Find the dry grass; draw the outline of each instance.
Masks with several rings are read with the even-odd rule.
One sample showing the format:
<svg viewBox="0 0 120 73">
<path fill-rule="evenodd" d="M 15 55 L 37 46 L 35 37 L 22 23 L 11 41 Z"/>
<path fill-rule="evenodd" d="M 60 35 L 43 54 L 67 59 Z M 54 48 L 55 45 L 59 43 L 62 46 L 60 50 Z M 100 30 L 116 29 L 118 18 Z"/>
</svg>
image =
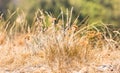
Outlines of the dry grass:
<svg viewBox="0 0 120 73">
<path fill-rule="evenodd" d="M 113 39 L 111 32 L 109 32 L 109 28 L 108 28 L 102 23 L 104 28 L 103 31 L 98 31 L 101 30 L 96 27 L 97 26 L 89 25 L 85 26 L 81 28 L 82 27 L 78 27 L 75 23 L 71 24 L 71 20 L 72 14 L 71 12 L 67 17 L 67 21 L 66 23 L 64 22 L 62 13 L 61 12 L 62 20 L 59 20 L 57 24 L 55 23 L 56 19 L 52 17 L 48 14 L 47 15 L 43 13 L 39 10 L 36 14 L 34 24 L 32 28 L 28 28 L 21 26 L 17 26 L 18 23 L 14 23 L 14 25 L 9 29 L 12 31 L 3 30 L 3 28 L 1 28 L 0 41 L 0 72 L 3 73 L 7 73 L 5 72 L 12 73 L 62 73 L 119 73 L 120 71 L 120 61 L 119 63 L 120 57 L 120 44 L 119 40 L 120 32 L 118 31 L 114 31 L 117 36 L 115 36 L 116 40 Z M 104 67 L 99 69 L 99 67 L 105 66 L 109 64 L 110 68 Z M 18 24 L 21 25 L 27 26 L 27 25 L 26 25 L 22 23 Z M 20 32 L 16 31 L 17 28 L 22 28 L 18 31 Z M 6 22 L 2 21 L 0 25 Z M 95 27 L 93 28 L 90 27 Z M 25 29 L 24 31 L 22 30 Z"/>
</svg>

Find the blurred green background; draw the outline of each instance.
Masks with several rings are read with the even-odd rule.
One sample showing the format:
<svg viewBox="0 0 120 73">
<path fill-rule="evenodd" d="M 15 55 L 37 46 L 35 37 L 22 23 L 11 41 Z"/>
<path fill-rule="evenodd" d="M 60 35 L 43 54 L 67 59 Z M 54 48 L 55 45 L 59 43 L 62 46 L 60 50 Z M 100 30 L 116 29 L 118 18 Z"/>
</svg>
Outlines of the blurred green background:
<svg viewBox="0 0 120 73">
<path fill-rule="evenodd" d="M 65 13 L 67 9 L 69 10 L 73 7 L 74 7 L 73 14 L 73 18 L 77 17 L 79 13 L 80 15 L 78 19 L 80 21 L 81 21 L 87 16 L 89 16 L 89 23 L 97 21 L 102 21 L 107 24 L 113 24 L 119 26 L 120 26 L 120 0 L 0 0 L 0 9 L 1 13 L 4 13 L 4 17 L 8 17 L 5 15 L 7 15 L 8 9 L 12 12 L 13 12 L 17 9 L 15 8 L 19 8 L 23 10 L 25 14 L 28 21 L 28 23 L 32 23 L 33 19 L 34 15 L 35 17 L 35 13 L 39 7 L 41 10 L 48 11 L 48 13 L 50 13 L 55 17 L 57 17 L 60 13 L 62 9 Z"/>
</svg>

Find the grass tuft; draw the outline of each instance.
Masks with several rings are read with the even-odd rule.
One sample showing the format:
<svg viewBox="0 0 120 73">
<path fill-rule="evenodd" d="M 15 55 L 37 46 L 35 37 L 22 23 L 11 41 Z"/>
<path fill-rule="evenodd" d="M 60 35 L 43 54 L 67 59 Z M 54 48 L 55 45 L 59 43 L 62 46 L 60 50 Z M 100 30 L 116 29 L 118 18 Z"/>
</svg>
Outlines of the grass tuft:
<svg viewBox="0 0 120 73">
<path fill-rule="evenodd" d="M 84 27 L 80 27 L 77 23 L 76 21 L 72 23 L 71 19 L 72 17 L 72 8 L 69 14 L 68 12 L 66 15 L 67 22 L 63 17 L 62 12 L 60 15 L 61 19 L 56 19 L 58 18 L 53 17 L 46 12 L 45 13 L 40 10 L 38 10 L 35 14 L 34 23 L 30 26 L 27 25 L 25 21 L 27 21 L 24 19 L 22 22 L 18 23 L 19 17 L 15 20 L 18 22 L 15 22 L 9 26 L 9 24 L 5 25 L 2 25 L 9 22 L 9 20 L 5 21 L 0 21 L 0 27 L 1 25 L 0 33 L 1 31 L 0 38 L 0 56 L 1 54 L 0 61 L 0 70 L 2 69 L 3 73 L 7 71 L 3 68 L 7 68 L 9 72 L 36 72 L 49 73 L 47 72 L 54 73 L 74 73 L 81 72 L 85 73 L 86 72 L 94 73 L 101 72 L 96 68 L 100 65 L 109 64 L 113 66 L 114 66 L 114 70 L 110 71 L 104 71 L 107 72 L 119 72 L 120 65 L 118 60 L 120 59 L 120 53 L 119 55 L 120 49 L 120 41 L 119 43 L 120 32 L 116 30 L 111 31 L 111 28 L 110 28 L 105 24 L 101 22 L 96 22 L 92 24 L 86 25 Z M 11 17 L 8 19 L 11 19 L 12 15 Z M 6 30 L 9 29 L 10 31 Z M 24 16 L 22 17 L 25 18 Z"/>
</svg>

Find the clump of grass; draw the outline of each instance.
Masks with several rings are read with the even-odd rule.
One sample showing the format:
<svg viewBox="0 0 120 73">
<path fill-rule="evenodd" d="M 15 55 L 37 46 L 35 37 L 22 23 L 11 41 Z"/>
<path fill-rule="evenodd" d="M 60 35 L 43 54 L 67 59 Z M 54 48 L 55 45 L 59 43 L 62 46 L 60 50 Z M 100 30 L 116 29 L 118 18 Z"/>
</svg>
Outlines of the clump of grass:
<svg viewBox="0 0 120 73">
<path fill-rule="evenodd" d="M 95 73 L 98 71 L 95 71 L 95 66 L 103 63 L 103 60 L 106 60 L 106 63 L 110 61 L 112 59 L 111 63 L 115 59 L 116 59 L 120 58 L 118 52 L 116 51 L 120 51 L 119 40 L 120 40 L 118 37 L 120 36 L 119 31 L 115 31 L 111 33 L 108 27 L 104 24 L 100 22 L 95 23 L 86 25 L 87 26 L 82 27 L 77 24 L 77 19 L 73 22 L 71 22 L 72 16 L 72 8 L 70 12 L 71 13 L 66 13 L 66 21 L 65 19 L 62 10 L 60 16 L 59 15 L 57 19 L 49 14 L 49 13 L 38 10 L 35 14 L 34 22 L 33 23 L 30 27 L 26 23 L 24 19 L 23 22 L 18 23 L 18 19 L 9 29 L 11 31 L 4 30 L 5 37 L 2 33 L 0 40 L 0 45 L 2 45 L 2 49 L 0 49 L 0 55 L 4 56 L 0 59 L 0 67 L 8 67 L 8 68 L 12 67 L 12 70 L 20 69 L 20 67 L 25 67 L 34 66 L 36 67 L 42 64 L 43 65 L 47 66 L 47 70 L 52 72 L 50 73 L 73 73 L 73 71 L 78 71 L 83 69 L 84 67 L 85 72 L 90 72 Z M 7 22 L 1 21 L 1 25 L 2 24 Z M 113 56 L 116 52 L 118 55 Z M 3 28 L 2 26 L 1 31 L 3 31 L 4 27 Z M 9 25 L 6 25 L 6 29 L 7 27 Z M 117 35 L 112 35 L 114 33 Z M 61 19 L 58 18 L 61 17 Z M 5 62 L 2 61 L 4 60 Z"/>
<path fill-rule="evenodd" d="M 61 23 L 54 24 L 55 20 L 50 23 L 49 27 L 43 27 L 41 26 L 45 26 L 44 21 L 46 20 L 45 16 L 38 22 L 39 28 L 44 29 L 46 30 L 42 31 L 44 30 L 39 30 L 38 34 L 35 37 L 34 35 L 35 44 L 38 45 L 37 51 L 38 49 L 42 49 L 45 54 L 45 57 L 44 55 L 47 64 L 51 67 L 52 72 L 58 72 L 56 73 L 62 72 L 60 73 L 65 72 L 65 73 L 71 71 L 68 69 L 73 69 L 77 67 L 79 70 L 79 68 L 82 64 L 86 64 L 92 61 L 95 61 L 95 52 L 100 52 L 106 50 L 112 50 L 116 49 L 117 51 L 116 45 L 118 45 L 118 43 L 117 41 L 112 39 L 111 34 L 109 31 L 109 29 L 105 24 L 101 23 L 95 23 L 98 25 L 89 25 L 85 26 L 82 28 L 75 24 L 71 22 L 72 13 L 69 14 L 71 15 L 67 15 L 67 19 L 66 17 L 67 20 L 66 24 L 62 18 Z M 49 19 L 53 20 L 53 17 L 48 14 Z M 66 13 L 68 14 L 70 13 Z M 59 21 L 58 19 L 57 21 Z M 62 17 L 62 14 L 61 15 Z"/>
</svg>

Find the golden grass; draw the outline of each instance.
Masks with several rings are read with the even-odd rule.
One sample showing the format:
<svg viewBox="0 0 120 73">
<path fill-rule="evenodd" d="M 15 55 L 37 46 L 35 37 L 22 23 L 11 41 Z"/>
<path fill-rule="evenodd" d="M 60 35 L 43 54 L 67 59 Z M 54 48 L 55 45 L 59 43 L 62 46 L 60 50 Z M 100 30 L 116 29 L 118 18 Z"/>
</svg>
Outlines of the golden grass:
<svg viewBox="0 0 120 73">
<path fill-rule="evenodd" d="M 109 29 L 110 28 L 105 28 L 107 31 L 97 31 L 100 29 L 96 28 L 98 27 L 91 29 L 91 25 L 86 26 L 81 28 L 82 27 L 79 27 L 75 24 L 71 25 L 71 18 L 69 19 L 70 16 L 66 16 L 68 17 L 68 22 L 64 23 L 64 20 L 58 20 L 57 24 L 54 23 L 55 18 L 51 19 L 50 15 L 47 16 L 40 11 L 37 12 L 41 14 L 38 17 L 36 13 L 36 16 L 34 24 L 36 25 L 32 25 L 32 28 L 24 28 L 25 30 L 24 32 L 23 30 L 18 32 L 14 31 L 14 27 L 12 27 L 11 31 L 7 32 L 9 31 L 1 30 L 0 39 L 0 72 L 6 73 L 7 72 L 11 72 L 36 73 L 104 73 L 119 73 L 120 69 L 120 61 L 119 63 L 120 56 L 119 51 L 120 53 L 120 45 L 119 47 L 120 42 L 119 41 L 120 39 L 114 40 L 110 37 L 108 36 L 112 33 L 108 33 Z M 109 65 L 113 66 L 113 68 L 109 70 L 109 69 L 101 71 L 100 72 L 97 68 L 102 65 Z M 107 36 L 106 32 L 107 33 L 109 34 Z M 119 37 L 119 33 L 118 36 L 115 37 Z M 18 25 L 13 25 L 16 26 Z"/>
</svg>

